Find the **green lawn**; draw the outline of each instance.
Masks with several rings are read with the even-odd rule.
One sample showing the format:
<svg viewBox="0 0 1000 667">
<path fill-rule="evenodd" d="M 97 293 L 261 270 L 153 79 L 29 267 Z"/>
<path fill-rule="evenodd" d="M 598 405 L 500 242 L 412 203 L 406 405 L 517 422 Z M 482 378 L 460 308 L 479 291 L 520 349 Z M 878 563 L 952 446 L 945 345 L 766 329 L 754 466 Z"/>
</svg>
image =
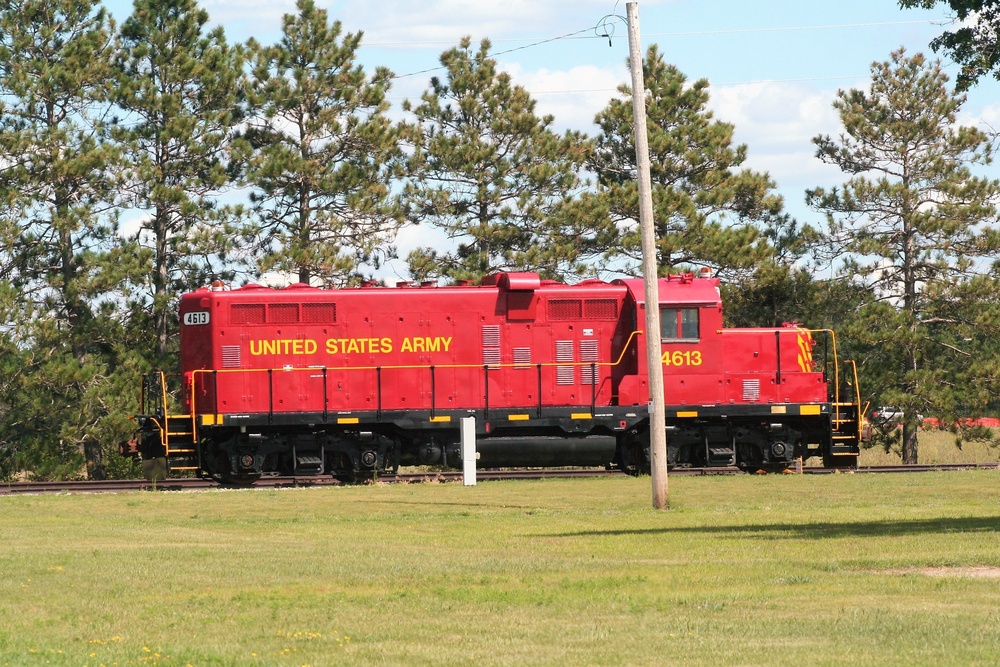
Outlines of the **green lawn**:
<svg viewBox="0 0 1000 667">
<path fill-rule="evenodd" d="M 1000 653 L 1000 470 L 900 475 L 758 476 L 671 478 L 671 511 L 651 510 L 650 478 L 497 482 L 471 487 L 429 484 L 285 490 L 0 497 L 0 665 L 668 665 L 995 665 Z"/>
<path fill-rule="evenodd" d="M 919 464 L 987 463 L 1000 461 L 1000 449 L 991 446 L 987 443 L 978 441 L 966 441 L 961 448 L 956 447 L 954 434 L 947 431 L 934 428 L 920 428 L 918 434 Z M 901 447 L 898 443 L 888 452 L 879 447 L 862 450 L 858 463 L 862 466 L 901 465 Z M 808 461 L 816 466 L 821 464 L 816 457 Z"/>
</svg>

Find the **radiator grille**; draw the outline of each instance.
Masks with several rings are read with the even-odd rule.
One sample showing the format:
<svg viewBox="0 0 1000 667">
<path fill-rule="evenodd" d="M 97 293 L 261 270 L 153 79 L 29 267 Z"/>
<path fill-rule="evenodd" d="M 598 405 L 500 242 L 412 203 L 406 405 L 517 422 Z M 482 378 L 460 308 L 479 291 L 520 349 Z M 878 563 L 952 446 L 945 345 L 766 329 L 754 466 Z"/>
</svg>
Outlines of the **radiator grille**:
<svg viewBox="0 0 1000 667">
<path fill-rule="evenodd" d="M 302 322 L 307 323 L 336 323 L 336 303 L 304 303 L 302 306 Z"/>
<path fill-rule="evenodd" d="M 743 380 L 743 389 L 742 396 L 744 401 L 757 401 L 760 397 L 760 382 L 757 378 L 753 380 Z"/>
<path fill-rule="evenodd" d="M 230 320 L 232 324 L 265 324 L 265 308 L 264 304 L 232 304 L 230 312 Z"/>
<path fill-rule="evenodd" d="M 574 358 L 574 348 L 573 341 L 556 341 L 556 362 L 572 362 Z M 571 365 L 567 366 L 557 366 L 556 371 L 556 381 L 557 385 L 570 385 L 574 384 L 574 367 Z"/>
<path fill-rule="evenodd" d="M 500 325 L 484 325 L 482 330 L 483 364 L 492 367 L 498 367 L 501 362 L 500 337 Z"/>
<path fill-rule="evenodd" d="M 268 322 L 278 324 L 289 324 L 299 322 L 299 313 L 298 304 L 272 304 L 268 306 Z"/>
<path fill-rule="evenodd" d="M 580 362 L 595 362 L 599 361 L 599 342 L 596 340 L 586 340 L 580 342 Z M 597 380 L 598 368 L 595 366 L 580 366 L 581 384 L 588 385 L 596 384 Z"/>
<path fill-rule="evenodd" d="M 618 305 L 616 300 L 612 299 L 593 299 L 584 301 L 584 310 L 583 314 L 585 319 L 606 320 L 616 320 L 618 316 Z"/>
<path fill-rule="evenodd" d="M 548 316 L 550 320 L 577 320 L 582 318 L 582 301 L 578 299 L 556 299 L 548 302 Z"/>
<path fill-rule="evenodd" d="M 221 346 L 222 368 L 239 368 L 241 365 L 241 348 L 237 345 L 230 346 Z"/>
</svg>

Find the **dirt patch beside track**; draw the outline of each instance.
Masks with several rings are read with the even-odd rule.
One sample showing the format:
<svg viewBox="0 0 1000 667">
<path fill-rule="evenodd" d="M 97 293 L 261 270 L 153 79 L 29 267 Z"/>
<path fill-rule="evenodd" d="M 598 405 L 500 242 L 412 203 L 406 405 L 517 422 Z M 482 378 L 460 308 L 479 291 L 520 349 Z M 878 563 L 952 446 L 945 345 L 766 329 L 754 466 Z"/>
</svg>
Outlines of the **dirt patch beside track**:
<svg viewBox="0 0 1000 667">
<path fill-rule="evenodd" d="M 909 575 L 913 574 L 936 577 L 990 578 L 996 578 L 1000 579 L 1000 567 L 990 566 L 973 566 L 943 567 L 910 568 L 885 570 L 881 572 L 888 574 Z"/>
</svg>

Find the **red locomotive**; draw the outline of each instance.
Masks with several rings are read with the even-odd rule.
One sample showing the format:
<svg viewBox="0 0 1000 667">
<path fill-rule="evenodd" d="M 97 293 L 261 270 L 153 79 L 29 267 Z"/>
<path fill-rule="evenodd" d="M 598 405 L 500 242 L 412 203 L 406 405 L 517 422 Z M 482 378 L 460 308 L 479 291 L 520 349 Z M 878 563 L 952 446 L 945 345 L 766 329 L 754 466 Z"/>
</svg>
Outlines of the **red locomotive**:
<svg viewBox="0 0 1000 667">
<path fill-rule="evenodd" d="M 229 482 L 247 483 L 265 474 L 331 474 L 345 478 L 390 473 L 402 465 L 460 466 L 459 419 L 475 416 L 479 467 L 615 465 L 632 474 L 649 469 L 649 397 L 644 336 L 645 306 L 642 280 L 586 281 L 570 286 L 529 273 L 501 273 L 474 285 L 368 286 L 331 291 L 297 284 L 281 290 L 252 285 L 237 289 L 205 288 L 181 297 L 180 391 L 171 393 L 169 376 L 157 372 L 146 379 L 137 448 L 144 459 Z M 659 280 L 669 466 L 739 466 L 745 469 L 783 470 L 801 459 L 819 455 L 826 466 L 853 467 L 858 457 L 862 414 L 853 367 L 838 362 L 833 332 L 798 328 L 724 329 L 718 279 L 687 274 Z"/>
</svg>

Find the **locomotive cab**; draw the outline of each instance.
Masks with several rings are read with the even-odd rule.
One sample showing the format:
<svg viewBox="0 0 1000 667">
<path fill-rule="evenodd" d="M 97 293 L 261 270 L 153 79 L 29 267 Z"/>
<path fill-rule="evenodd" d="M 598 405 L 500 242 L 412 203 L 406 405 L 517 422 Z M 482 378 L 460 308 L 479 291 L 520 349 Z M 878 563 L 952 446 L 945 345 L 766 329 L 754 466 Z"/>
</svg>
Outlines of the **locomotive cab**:
<svg viewBox="0 0 1000 667">
<path fill-rule="evenodd" d="M 817 342 L 813 331 L 791 324 L 776 328 L 734 329 L 724 328 L 718 279 L 686 275 L 659 279 L 660 347 L 664 381 L 664 403 L 668 445 L 668 467 L 716 467 L 735 466 L 748 471 L 781 471 L 798 466 L 810 456 L 821 456 L 826 466 L 853 467 L 856 463 L 860 433 L 860 401 L 854 384 L 843 382 L 834 348 L 821 358 L 813 357 Z M 619 437 L 616 458 L 621 469 L 635 473 L 649 470 L 649 430 L 633 429 Z M 642 405 L 648 398 L 645 340 L 638 341 L 635 351 L 637 374 L 624 377 L 619 392 L 622 404 Z M 637 329 L 643 327 L 646 307 L 642 280 L 621 281 L 628 286 Z M 833 331 L 814 332 L 833 341 Z M 851 388 L 841 396 L 842 387 Z"/>
</svg>

